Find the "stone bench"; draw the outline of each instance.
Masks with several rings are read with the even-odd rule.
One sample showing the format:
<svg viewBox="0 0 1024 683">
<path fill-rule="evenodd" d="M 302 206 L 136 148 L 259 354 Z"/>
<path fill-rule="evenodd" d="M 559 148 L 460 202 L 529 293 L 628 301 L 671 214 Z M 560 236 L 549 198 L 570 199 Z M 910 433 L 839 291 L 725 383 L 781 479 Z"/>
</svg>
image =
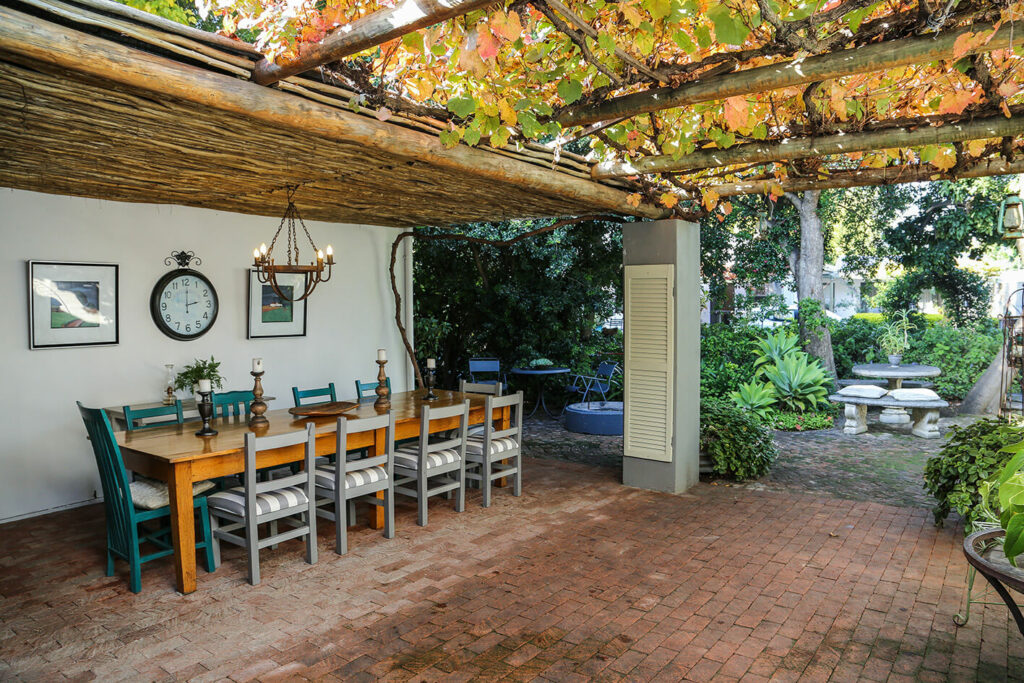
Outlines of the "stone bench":
<svg viewBox="0 0 1024 683">
<path fill-rule="evenodd" d="M 940 409 L 949 406 L 948 402 L 943 399 L 898 401 L 890 396 L 883 396 L 879 398 L 869 398 L 832 394 L 828 400 L 845 405 L 845 421 L 843 430 L 845 434 L 860 434 L 867 431 L 867 406 L 910 409 L 912 413 L 912 434 L 922 438 L 936 438 L 940 436 L 937 425 Z"/>
<path fill-rule="evenodd" d="M 867 385 L 876 386 L 884 388 L 888 388 L 888 381 L 884 379 L 839 379 L 838 383 L 840 387 L 859 385 Z M 904 388 L 926 388 L 930 389 L 934 388 L 934 383 L 928 381 L 908 380 L 904 380 L 901 385 Z"/>
</svg>

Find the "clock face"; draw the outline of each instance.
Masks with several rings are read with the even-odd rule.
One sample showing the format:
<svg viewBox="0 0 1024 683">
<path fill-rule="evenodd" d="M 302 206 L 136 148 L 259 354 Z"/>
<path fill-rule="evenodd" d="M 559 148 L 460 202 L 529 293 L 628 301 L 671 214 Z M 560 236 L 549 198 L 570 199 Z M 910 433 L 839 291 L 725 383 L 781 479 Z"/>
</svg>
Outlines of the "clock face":
<svg viewBox="0 0 1024 683">
<path fill-rule="evenodd" d="M 199 272 L 189 269 L 179 269 L 166 274 L 158 281 L 151 295 L 151 313 L 158 328 L 172 338 L 183 340 L 194 339 L 206 333 L 215 322 L 219 308 L 217 294 L 211 283 Z"/>
</svg>

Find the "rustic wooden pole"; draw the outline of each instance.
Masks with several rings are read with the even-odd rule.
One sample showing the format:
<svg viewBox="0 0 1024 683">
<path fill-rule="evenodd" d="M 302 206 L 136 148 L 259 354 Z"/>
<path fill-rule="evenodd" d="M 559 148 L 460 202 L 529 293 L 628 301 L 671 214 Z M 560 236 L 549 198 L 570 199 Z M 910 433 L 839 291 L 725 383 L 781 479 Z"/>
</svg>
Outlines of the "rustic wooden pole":
<svg viewBox="0 0 1024 683">
<path fill-rule="evenodd" d="M 1007 118 L 1001 115 L 962 123 L 912 128 L 902 127 L 865 132 L 809 138 L 789 139 L 777 142 L 754 143 L 739 145 L 726 149 L 706 149 L 676 158 L 670 154 L 644 157 L 628 162 L 613 161 L 596 164 L 592 170 L 592 177 L 598 179 L 668 172 L 681 172 L 716 167 L 725 167 L 741 164 L 755 164 L 893 148 L 902 148 L 1013 136 L 1024 133 L 1024 115 Z"/>
<path fill-rule="evenodd" d="M 360 18 L 347 25 L 336 28 L 318 43 L 300 45 L 298 57 L 280 64 L 264 59 L 256 64 L 253 73 L 253 81 L 263 85 L 269 85 L 289 76 L 301 73 L 373 47 L 415 31 L 493 4 L 497 0 L 406 0 L 392 8 L 383 9 Z"/>
<path fill-rule="evenodd" d="M 590 204 L 594 209 L 655 218 L 663 217 L 668 211 L 647 203 L 634 208 L 627 201 L 627 192 L 481 149 L 459 144 L 447 150 L 435 135 L 419 132 L 309 100 L 122 45 L 0 6 L 0 50 L 7 60 L 33 67 L 43 62 L 77 73 L 151 92 L 163 98 L 174 98 L 235 114 L 308 135 L 312 144 L 321 138 L 354 144 L 422 164 L 432 165 L 523 188 L 550 196 Z"/>
<path fill-rule="evenodd" d="M 969 29 L 939 34 L 883 42 L 745 70 L 687 83 L 675 88 L 658 88 L 590 104 L 571 106 L 557 115 L 556 120 L 565 127 L 591 124 L 610 119 L 636 116 L 642 114 L 740 95 L 802 85 L 849 75 L 876 71 L 952 57 L 955 40 L 966 31 L 978 32 L 991 29 L 992 25 L 980 24 Z M 967 55 L 1011 47 L 1014 27 L 1007 23 L 986 44 L 970 50 Z"/>
<path fill-rule="evenodd" d="M 982 161 L 963 171 L 947 175 L 935 168 L 927 165 L 909 167 L 901 166 L 876 169 L 872 168 L 860 170 L 830 173 L 826 178 L 793 178 L 780 181 L 765 180 L 714 185 L 710 189 L 722 197 L 750 194 L 769 194 L 774 186 L 776 191 L 780 188 L 785 192 L 801 192 L 809 190 L 817 190 L 897 184 L 935 180 L 950 180 L 1024 173 L 1024 160 L 1011 162 L 1000 159 Z"/>
</svg>

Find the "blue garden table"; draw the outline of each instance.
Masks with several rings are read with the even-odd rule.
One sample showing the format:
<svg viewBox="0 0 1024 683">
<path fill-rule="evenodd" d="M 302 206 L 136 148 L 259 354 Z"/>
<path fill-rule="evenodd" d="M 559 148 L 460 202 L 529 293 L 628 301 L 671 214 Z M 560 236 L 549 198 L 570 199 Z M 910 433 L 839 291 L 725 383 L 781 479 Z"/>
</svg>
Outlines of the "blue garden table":
<svg viewBox="0 0 1024 683">
<path fill-rule="evenodd" d="M 538 393 L 535 405 L 531 413 L 526 417 L 531 417 L 536 413 L 538 408 L 542 408 L 547 415 L 553 419 L 557 419 L 557 417 L 551 413 L 546 405 L 544 393 L 544 384 L 546 379 L 550 376 L 569 373 L 570 369 L 565 367 L 548 366 L 550 367 L 524 368 L 511 368 L 511 374 L 527 377 L 536 377 L 538 380 Z"/>
</svg>

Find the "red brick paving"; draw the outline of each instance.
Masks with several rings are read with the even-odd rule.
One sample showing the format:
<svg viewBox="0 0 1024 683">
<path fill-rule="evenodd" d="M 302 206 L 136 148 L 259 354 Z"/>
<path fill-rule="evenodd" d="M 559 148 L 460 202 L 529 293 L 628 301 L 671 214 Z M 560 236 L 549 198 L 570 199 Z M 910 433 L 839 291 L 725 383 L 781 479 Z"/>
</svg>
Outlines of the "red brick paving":
<svg viewBox="0 0 1024 683">
<path fill-rule="evenodd" d="M 432 501 L 429 528 L 416 527 L 412 505 L 400 505 L 396 539 L 388 541 L 366 528 L 350 532 L 350 555 L 333 554 L 330 523 L 320 526 L 320 563 L 307 566 L 297 540 L 263 554 L 263 584 L 254 588 L 245 583 L 242 551 L 226 545 L 223 566 L 214 574 L 199 573 L 199 591 L 187 597 L 173 592 L 171 564 L 163 559 L 143 568 L 143 593 L 130 594 L 124 576 L 103 577 L 102 510 L 96 506 L 3 525 L 0 534 L 0 678 L 33 680 L 245 680 L 320 679 L 324 680 L 699 681 L 1007 680 L 1024 678 L 1024 641 L 1000 607 L 978 607 L 968 626 L 957 629 L 950 620 L 959 607 L 965 569 L 958 529 L 935 529 L 929 511 L 808 495 L 699 485 L 687 495 L 673 497 L 619 486 L 612 470 L 528 458 L 523 498 L 498 493 L 493 508 L 483 510 L 475 491 L 464 514 L 455 514 L 446 500 Z"/>
</svg>

